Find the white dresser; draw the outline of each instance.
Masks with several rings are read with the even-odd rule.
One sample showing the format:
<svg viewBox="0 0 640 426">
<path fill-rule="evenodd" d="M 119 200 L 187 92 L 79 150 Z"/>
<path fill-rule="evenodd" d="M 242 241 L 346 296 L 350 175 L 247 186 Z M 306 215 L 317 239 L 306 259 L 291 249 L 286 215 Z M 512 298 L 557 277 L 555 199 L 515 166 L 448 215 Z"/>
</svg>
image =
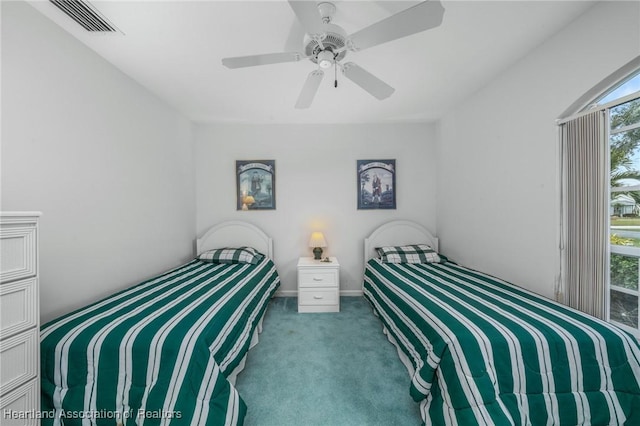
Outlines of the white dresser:
<svg viewBox="0 0 640 426">
<path fill-rule="evenodd" d="M 23 426 L 40 424 L 38 420 L 40 387 L 39 370 L 39 350 L 40 346 L 39 326 L 38 247 L 38 221 L 40 212 L 0 212 L 0 424 L 5 425 L 18 425 Z"/>
<path fill-rule="evenodd" d="M 329 257 L 330 262 L 325 262 L 309 257 L 300 257 L 297 265 L 298 275 L 298 312 L 339 312 L 340 308 L 339 294 L 340 290 L 339 277 L 339 271 L 340 265 L 335 257 Z"/>
</svg>

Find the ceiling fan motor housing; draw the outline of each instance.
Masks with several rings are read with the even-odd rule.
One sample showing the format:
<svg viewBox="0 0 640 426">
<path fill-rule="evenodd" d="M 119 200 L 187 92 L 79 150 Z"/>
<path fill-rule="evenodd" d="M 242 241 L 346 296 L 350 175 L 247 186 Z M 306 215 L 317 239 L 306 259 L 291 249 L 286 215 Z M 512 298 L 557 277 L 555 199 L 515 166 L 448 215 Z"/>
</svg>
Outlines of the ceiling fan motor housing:
<svg viewBox="0 0 640 426">
<path fill-rule="evenodd" d="M 322 48 L 316 39 L 314 39 L 307 34 L 305 34 L 304 43 L 304 53 L 313 63 L 318 63 L 318 55 L 324 51 L 329 51 L 333 53 L 341 48 L 345 47 L 346 43 L 347 34 L 340 26 L 329 23 L 323 25 L 326 36 L 321 42 Z M 337 62 L 341 60 L 346 56 L 347 50 L 345 49 L 335 55 L 334 60 Z"/>
</svg>

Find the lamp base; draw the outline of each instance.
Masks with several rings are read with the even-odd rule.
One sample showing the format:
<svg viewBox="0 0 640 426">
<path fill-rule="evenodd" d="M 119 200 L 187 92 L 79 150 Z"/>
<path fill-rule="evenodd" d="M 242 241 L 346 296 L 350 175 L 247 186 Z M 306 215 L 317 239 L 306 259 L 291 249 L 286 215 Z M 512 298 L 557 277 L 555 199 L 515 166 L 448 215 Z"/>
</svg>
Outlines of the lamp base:
<svg viewBox="0 0 640 426">
<path fill-rule="evenodd" d="M 316 260 L 320 260 L 322 255 L 323 249 L 319 247 L 315 247 L 313 250 L 314 255 L 314 259 Z"/>
</svg>

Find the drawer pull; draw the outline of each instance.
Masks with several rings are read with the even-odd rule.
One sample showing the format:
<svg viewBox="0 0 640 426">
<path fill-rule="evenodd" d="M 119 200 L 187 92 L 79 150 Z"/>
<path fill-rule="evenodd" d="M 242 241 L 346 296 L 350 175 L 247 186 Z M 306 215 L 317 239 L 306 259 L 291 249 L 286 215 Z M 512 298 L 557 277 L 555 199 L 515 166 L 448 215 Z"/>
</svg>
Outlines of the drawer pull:
<svg viewBox="0 0 640 426">
<path fill-rule="evenodd" d="M 323 278 L 321 277 L 313 277 L 313 280 L 316 281 L 323 281 Z"/>
<path fill-rule="evenodd" d="M 323 299 L 323 296 L 318 295 L 314 295 L 314 299 L 319 299 L 317 300 L 322 299 Z"/>
</svg>

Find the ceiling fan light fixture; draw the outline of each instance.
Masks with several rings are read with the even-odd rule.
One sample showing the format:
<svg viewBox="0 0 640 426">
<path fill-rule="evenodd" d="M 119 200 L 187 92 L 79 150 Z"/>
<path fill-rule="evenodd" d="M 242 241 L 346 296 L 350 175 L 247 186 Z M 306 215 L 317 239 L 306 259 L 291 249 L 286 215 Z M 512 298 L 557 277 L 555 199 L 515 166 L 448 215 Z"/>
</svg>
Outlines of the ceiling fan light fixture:
<svg viewBox="0 0 640 426">
<path fill-rule="evenodd" d="M 331 67 L 334 63 L 334 57 L 333 52 L 332 52 L 328 50 L 324 50 L 324 51 L 319 52 L 317 56 L 317 62 L 320 67 L 321 68 L 326 69 Z"/>
<path fill-rule="evenodd" d="M 334 4 L 330 2 L 320 2 L 317 6 L 320 15 L 324 23 L 330 23 L 336 11 L 336 8 Z"/>
</svg>

